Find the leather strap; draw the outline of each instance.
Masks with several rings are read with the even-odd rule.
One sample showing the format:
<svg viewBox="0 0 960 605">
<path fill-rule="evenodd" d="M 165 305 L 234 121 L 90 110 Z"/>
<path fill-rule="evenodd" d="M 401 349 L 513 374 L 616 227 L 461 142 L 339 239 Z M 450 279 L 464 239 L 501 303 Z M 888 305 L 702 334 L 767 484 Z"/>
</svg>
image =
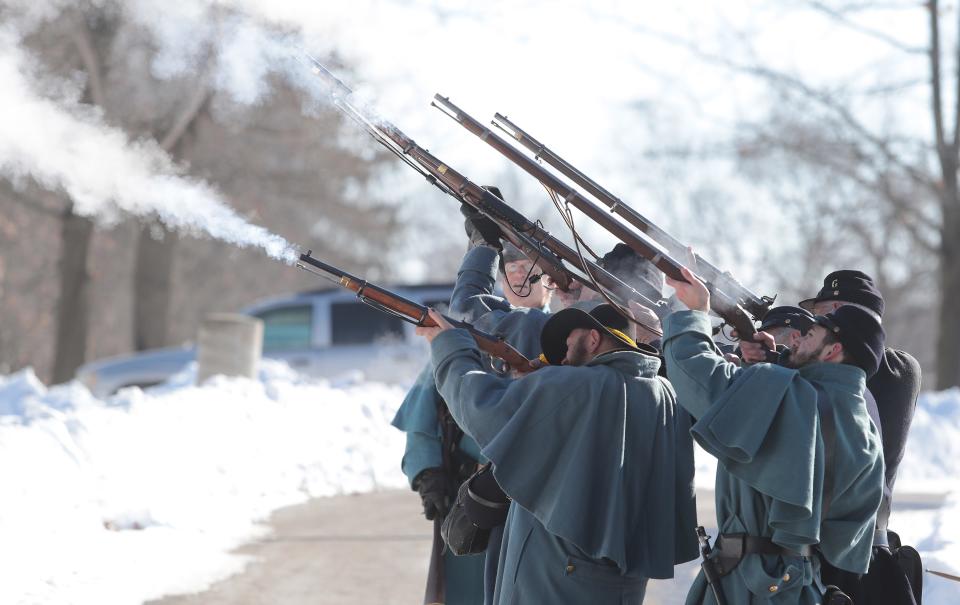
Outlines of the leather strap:
<svg viewBox="0 0 960 605">
<path fill-rule="evenodd" d="M 779 555 L 784 556 L 811 557 L 814 553 L 814 547 L 810 545 L 805 545 L 796 550 L 781 546 L 775 543 L 768 537 L 755 536 L 744 534 L 720 534 L 714 546 L 723 552 L 724 557 L 733 557 L 741 555 L 754 554 Z"/>
</svg>

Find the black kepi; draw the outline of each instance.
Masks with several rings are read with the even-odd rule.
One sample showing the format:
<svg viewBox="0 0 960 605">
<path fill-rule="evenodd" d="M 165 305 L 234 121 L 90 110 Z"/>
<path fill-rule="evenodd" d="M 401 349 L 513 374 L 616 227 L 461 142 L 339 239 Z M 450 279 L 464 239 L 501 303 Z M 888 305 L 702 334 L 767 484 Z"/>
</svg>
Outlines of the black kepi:
<svg viewBox="0 0 960 605">
<path fill-rule="evenodd" d="M 823 286 L 815 297 L 801 301 L 798 306 L 811 311 L 815 303 L 826 301 L 841 301 L 860 305 L 874 312 L 877 316 L 882 317 L 884 308 L 883 298 L 870 276 L 860 271 L 854 270 L 838 270 L 827 275 L 824 279 Z"/>
<path fill-rule="evenodd" d="M 814 324 L 814 315 L 807 310 L 799 307 L 789 306 L 779 306 L 771 309 L 764 315 L 760 329 L 761 331 L 779 327 L 785 327 L 794 328 L 802 331 Z"/>
<path fill-rule="evenodd" d="M 876 373 L 884 354 L 885 333 L 882 327 L 870 313 L 857 307 L 849 306 L 843 306 L 832 313 L 815 316 L 816 323 L 836 335 L 843 346 L 845 355 L 852 359 L 854 365 L 863 369 L 868 379 Z"/>
</svg>

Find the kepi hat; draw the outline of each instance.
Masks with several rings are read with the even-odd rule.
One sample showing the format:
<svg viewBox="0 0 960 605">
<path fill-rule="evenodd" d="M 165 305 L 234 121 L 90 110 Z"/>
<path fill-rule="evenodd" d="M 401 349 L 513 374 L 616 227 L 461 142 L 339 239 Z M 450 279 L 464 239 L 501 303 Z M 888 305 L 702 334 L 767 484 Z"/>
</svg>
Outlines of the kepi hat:
<svg viewBox="0 0 960 605">
<path fill-rule="evenodd" d="M 855 365 L 864 370 L 868 379 L 876 373 L 884 354 L 885 333 L 882 327 L 870 313 L 861 308 L 850 306 L 842 306 L 832 313 L 815 316 L 815 322 L 836 335 L 843 346 L 845 354 L 851 358 Z"/>
<path fill-rule="evenodd" d="M 777 327 L 787 327 L 797 329 L 803 331 L 815 323 L 814 319 L 814 315 L 807 310 L 799 307 L 789 306 L 778 306 L 769 310 L 763 318 L 760 328 L 761 331 Z"/>
<path fill-rule="evenodd" d="M 873 311 L 878 317 L 882 317 L 884 308 L 883 298 L 870 276 L 860 271 L 854 270 L 838 270 L 827 275 L 824 279 L 823 286 L 815 297 L 801 301 L 798 306 L 808 310 L 812 310 L 815 303 L 826 301 L 839 301 L 857 304 Z"/>
</svg>

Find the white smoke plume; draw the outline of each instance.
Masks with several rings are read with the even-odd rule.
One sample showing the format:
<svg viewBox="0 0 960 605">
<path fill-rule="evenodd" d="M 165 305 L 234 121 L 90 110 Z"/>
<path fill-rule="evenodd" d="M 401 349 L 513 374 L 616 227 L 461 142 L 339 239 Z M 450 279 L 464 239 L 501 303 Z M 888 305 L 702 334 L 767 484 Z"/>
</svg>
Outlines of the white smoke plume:
<svg viewBox="0 0 960 605">
<path fill-rule="evenodd" d="M 82 106 L 69 94 L 54 101 L 39 94 L 36 87 L 33 61 L 19 46 L 19 33 L 7 28 L 0 31 L 0 105 L 5 109 L 0 114 L 0 175 L 16 181 L 29 177 L 50 190 L 62 191 L 70 197 L 78 214 L 110 221 L 118 211 L 141 217 L 157 217 L 171 229 L 209 236 L 242 247 L 258 247 L 274 258 L 291 264 L 297 259 L 294 247 L 281 237 L 249 223 L 236 213 L 216 189 L 204 181 L 185 176 L 154 140 L 131 141 L 123 131 L 106 125 L 96 109 Z"/>
<path fill-rule="evenodd" d="M 143 217 L 157 217 L 170 229 L 206 235 L 240 246 L 255 246 L 288 263 L 296 260 L 295 248 L 279 236 L 247 222 L 233 211 L 214 186 L 185 174 L 154 140 L 131 140 L 122 130 L 106 125 L 97 108 L 79 103 L 75 83 L 64 83 L 52 94 L 49 82 L 39 83 L 36 61 L 20 44 L 20 39 L 42 23 L 77 7 L 66 0 L 0 0 L 0 13 L 6 23 L 0 31 L 0 94 L 0 175 L 15 182 L 28 176 L 46 188 L 66 192 L 79 214 L 110 223 L 120 213 Z M 90 0 L 93 6 L 116 11 L 151 35 L 157 52 L 151 64 L 152 75 L 162 80 L 208 73 L 211 89 L 225 93 L 238 104 L 253 106 L 269 94 L 269 75 L 278 74 L 305 94 L 304 112 L 330 100 L 330 92 L 322 79 L 313 75 L 301 52 L 309 38 L 311 52 L 325 57 L 344 33 L 336 30 L 350 22 L 343 8 L 254 0 L 171 0 L 160 4 L 152 0 Z M 361 90 L 354 102 L 372 117 L 373 113 Z"/>
</svg>

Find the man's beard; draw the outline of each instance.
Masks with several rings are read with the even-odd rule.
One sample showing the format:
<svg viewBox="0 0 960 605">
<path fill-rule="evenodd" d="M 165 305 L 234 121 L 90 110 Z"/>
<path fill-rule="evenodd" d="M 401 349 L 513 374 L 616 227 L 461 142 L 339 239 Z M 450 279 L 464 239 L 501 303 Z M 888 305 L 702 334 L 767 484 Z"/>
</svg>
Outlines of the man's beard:
<svg viewBox="0 0 960 605">
<path fill-rule="evenodd" d="M 805 366 L 819 361 L 819 357 L 826 347 L 827 345 L 823 344 L 816 350 L 806 354 L 801 354 L 793 350 L 792 349 L 786 363 L 787 367 L 798 369 Z"/>
<path fill-rule="evenodd" d="M 581 366 L 589 362 L 587 349 L 584 338 L 580 338 L 574 342 L 572 346 L 568 347 L 566 358 L 566 365 L 575 366 Z"/>
</svg>

